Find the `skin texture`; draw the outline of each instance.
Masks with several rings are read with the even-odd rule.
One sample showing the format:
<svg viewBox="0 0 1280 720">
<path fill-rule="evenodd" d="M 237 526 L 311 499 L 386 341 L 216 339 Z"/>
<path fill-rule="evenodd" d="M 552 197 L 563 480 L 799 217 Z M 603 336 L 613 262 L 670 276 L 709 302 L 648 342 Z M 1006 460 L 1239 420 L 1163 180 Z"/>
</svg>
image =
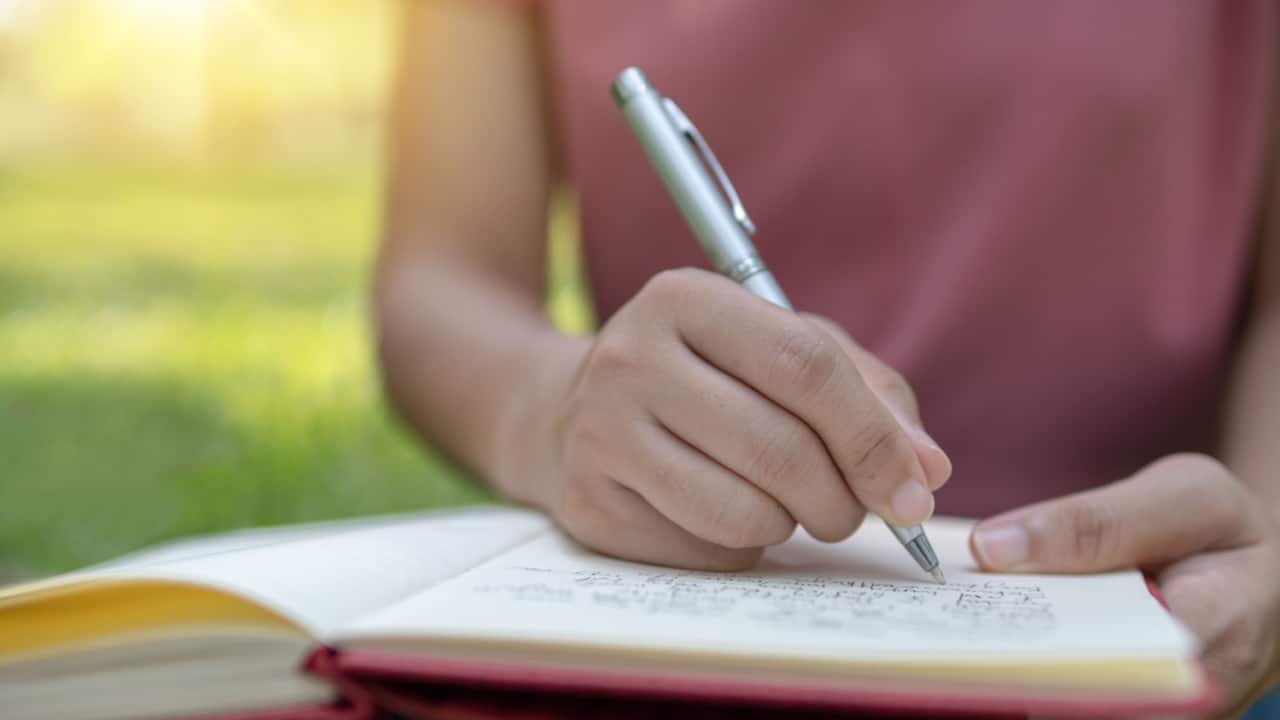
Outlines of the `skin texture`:
<svg viewBox="0 0 1280 720">
<path fill-rule="evenodd" d="M 533 17 L 518 4 L 423 0 L 405 5 L 405 43 L 396 95 L 385 232 L 375 279 L 379 347 L 387 390 L 398 411 L 421 435 L 511 499 L 541 508 L 582 543 L 621 557 L 694 568 L 731 569 L 751 566 L 766 546 L 784 540 L 798 524 L 825 541 L 852 534 L 869 509 L 903 525 L 921 521 L 932 512 L 932 494 L 950 476 L 950 462 L 923 428 L 908 384 L 828 320 L 784 312 L 712 273 L 684 268 L 657 275 L 592 338 L 565 337 L 552 329 L 543 311 L 545 217 L 555 169 Z M 1275 683 L 1280 662 L 1280 487 L 1273 468 L 1280 467 L 1280 372 L 1280 240 L 1271 232 L 1263 238 L 1252 305 L 1224 408 L 1224 433 L 1219 459 L 1186 454 L 1160 459 L 1133 476 L 1093 490 L 1015 510 L 979 524 L 972 539 L 975 556 L 987 569 L 1003 571 L 1085 572 L 1137 566 L 1154 573 L 1170 606 L 1204 641 L 1204 658 L 1234 711 Z"/>
<path fill-rule="evenodd" d="M 606 324 L 560 382 L 549 384 L 524 427 L 537 427 L 539 416 L 549 414 L 552 420 L 526 457 L 542 456 L 543 476 L 552 492 L 538 499 L 578 540 L 611 554 L 654 562 L 703 568 L 743 568 L 755 562 L 764 547 L 787 539 L 798 522 L 818 538 L 834 541 L 853 533 L 869 507 L 905 525 L 920 522 L 933 511 L 930 490 L 944 483 L 950 467 L 944 455 L 918 429 L 914 441 L 887 406 L 896 401 L 900 415 L 915 419 L 915 409 L 902 378 L 861 351 L 839 330 L 822 320 L 788 313 L 750 295 L 729 281 L 705 271 L 686 269 L 659 274 Z"/>
</svg>

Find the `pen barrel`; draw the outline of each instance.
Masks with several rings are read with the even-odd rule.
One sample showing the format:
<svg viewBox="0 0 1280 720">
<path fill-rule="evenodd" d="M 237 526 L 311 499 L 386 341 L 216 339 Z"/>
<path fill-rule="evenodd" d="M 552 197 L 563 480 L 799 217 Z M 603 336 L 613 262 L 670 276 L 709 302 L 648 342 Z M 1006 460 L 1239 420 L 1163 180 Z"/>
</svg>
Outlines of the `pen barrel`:
<svg viewBox="0 0 1280 720">
<path fill-rule="evenodd" d="M 884 524 L 891 531 L 920 567 L 927 571 L 931 571 L 939 565 L 938 559 L 926 536 L 922 526 L 898 527 L 885 520 Z"/>
<path fill-rule="evenodd" d="M 768 270 L 764 269 L 740 281 L 745 288 L 756 295 L 788 310 L 793 310 L 792 306 L 773 276 Z"/>
<path fill-rule="evenodd" d="M 905 545 L 924 534 L 923 528 L 919 525 L 910 527 L 897 527 L 890 523 L 886 519 L 885 524 L 901 543 Z"/>
<path fill-rule="evenodd" d="M 630 68 L 619 75 L 613 86 L 614 98 L 637 139 L 716 270 L 738 282 L 771 302 L 790 308 L 787 298 L 768 272 L 745 232 L 734 218 L 719 189 L 685 137 L 674 125 L 657 92 L 638 69 Z"/>
</svg>

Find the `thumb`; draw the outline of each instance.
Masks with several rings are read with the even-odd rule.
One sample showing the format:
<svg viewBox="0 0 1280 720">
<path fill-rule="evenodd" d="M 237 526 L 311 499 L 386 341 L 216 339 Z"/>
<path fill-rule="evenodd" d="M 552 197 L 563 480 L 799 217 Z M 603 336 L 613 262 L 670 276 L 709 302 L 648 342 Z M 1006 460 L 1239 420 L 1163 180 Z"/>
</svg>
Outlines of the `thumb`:
<svg viewBox="0 0 1280 720">
<path fill-rule="evenodd" d="M 1024 572 L 1100 572 L 1118 569 L 1159 565 L 1209 549 L 1223 549 L 1245 544 L 1258 529 L 1241 484 L 1217 461 L 1201 455 L 1177 455 L 1155 462 L 1129 478 L 1109 485 L 1029 506 L 980 522 L 970 537 L 972 553 L 984 570 Z"/>
<path fill-rule="evenodd" d="M 856 343 L 843 329 L 828 318 L 806 313 L 804 317 L 827 333 L 853 361 L 864 381 L 894 417 L 909 439 L 926 476 L 928 487 L 935 492 L 949 479 L 953 468 L 949 457 L 924 429 L 915 393 L 902 375 Z"/>
</svg>

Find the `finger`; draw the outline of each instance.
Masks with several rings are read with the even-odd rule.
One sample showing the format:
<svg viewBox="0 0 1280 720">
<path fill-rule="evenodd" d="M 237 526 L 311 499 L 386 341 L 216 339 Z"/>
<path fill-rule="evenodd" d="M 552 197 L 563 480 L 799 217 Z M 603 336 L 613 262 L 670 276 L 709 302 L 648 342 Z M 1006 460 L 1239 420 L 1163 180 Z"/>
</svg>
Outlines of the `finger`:
<svg viewBox="0 0 1280 720">
<path fill-rule="evenodd" d="M 685 345 L 705 360 L 748 385 L 809 425 L 818 434 L 849 488 L 863 505 L 897 525 L 915 525 L 932 515 L 933 499 L 910 441 L 897 422 L 864 382 L 850 359 L 828 335 L 803 318 L 752 295 L 725 278 L 698 270 L 664 272 L 652 279 L 650 292 L 663 298 L 662 305 L 680 308 L 698 302 L 698 312 L 674 313 L 674 328 Z"/>
<path fill-rule="evenodd" d="M 1258 531 L 1258 523 L 1237 480 L 1215 460 L 1199 455 L 1178 455 L 1153 463 L 1127 479 L 1100 488 L 1040 503 L 981 522 L 971 534 L 971 548 L 983 569 L 1028 572 L 1098 572 L 1130 567 L 1155 566 L 1203 551 L 1233 548 L 1252 541 Z"/>
<path fill-rule="evenodd" d="M 774 498 L 813 536 L 831 543 L 846 538 L 857 529 L 866 512 L 848 488 L 820 439 L 806 424 L 734 378 L 727 376 L 683 347 L 671 359 L 672 368 L 664 373 L 666 381 L 656 384 L 648 399 L 648 410 L 674 435 Z"/>
<path fill-rule="evenodd" d="M 628 453 L 614 464 L 614 480 L 636 492 L 660 513 L 688 532 L 708 542 L 728 548 L 762 547 L 783 542 L 794 532 L 795 521 L 781 504 L 762 490 L 719 464 L 675 436 L 654 419 L 633 422 L 634 431 L 626 446 Z"/>
<path fill-rule="evenodd" d="M 936 491 L 949 479 L 953 466 L 948 456 L 926 431 L 921 418 L 915 393 L 902 375 L 860 346 L 838 325 L 825 317 L 809 314 L 802 314 L 806 319 L 822 328 L 851 358 L 868 386 L 882 402 L 908 436 L 925 473 L 929 489 Z"/>
<path fill-rule="evenodd" d="M 565 530 L 578 541 L 598 551 L 626 560 L 676 567 L 713 571 L 743 570 L 756 564 L 764 548 L 729 548 L 720 546 L 692 535 L 666 517 L 633 491 L 611 480 L 602 478 L 592 483 L 593 493 L 578 493 L 564 500 L 576 506 L 563 509 L 558 517 L 572 519 L 565 526 Z"/>
</svg>

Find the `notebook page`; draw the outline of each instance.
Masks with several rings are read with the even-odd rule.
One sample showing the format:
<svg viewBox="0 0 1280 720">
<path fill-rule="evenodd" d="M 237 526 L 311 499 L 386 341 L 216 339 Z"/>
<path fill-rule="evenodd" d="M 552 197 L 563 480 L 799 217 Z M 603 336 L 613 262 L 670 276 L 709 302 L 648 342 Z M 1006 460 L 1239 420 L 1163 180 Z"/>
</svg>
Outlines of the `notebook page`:
<svg viewBox="0 0 1280 720">
<path fill-rule="evenodd" d="M 350 527 L 301 529 L 296 532 L 265 532 L 257 535 L 261 542 L 251 542 L 252 535 L 236 534 L 230 542 L 216 537 L 155 553 L 142 553 L 132 560 L 87 571 L 76 576 L 186 581 L 234 592 L 288 616 L 320 638 L 361 615 L 396 602 L 547 531 L 550 523 L 536 512 L 509 508 L 485 508 L 395 516 L 382 521 L 362 521 Z"/>
<path fill-rule="evenodd" d="M 362 619 L 339 639 L 340 644 L 376 646 L 378 638 L 524 639 L 549 643 L 648 650 L 728 653 L 762 657 L 791 657 L 815 660 L 937 661 L 950 659 L 1027 660 L 1181 658 L 1193 651 L 1192 637 L 1159 606 L 1136 571 L 1083 577 L 980 574 L 967 548 L 968 522 L 938 519 L 926 526 L 950 583 L 936 586 L 878 522 L 869 521 L 851 540 L 826 546 L 801 532 L 783 545 L 769 550 L 761 564 L 749 572 L 728 574 L 684 571 L 624 562 L 594 555 L 555 533 L 513 550 L 425 592 Z"/>
</svg>

